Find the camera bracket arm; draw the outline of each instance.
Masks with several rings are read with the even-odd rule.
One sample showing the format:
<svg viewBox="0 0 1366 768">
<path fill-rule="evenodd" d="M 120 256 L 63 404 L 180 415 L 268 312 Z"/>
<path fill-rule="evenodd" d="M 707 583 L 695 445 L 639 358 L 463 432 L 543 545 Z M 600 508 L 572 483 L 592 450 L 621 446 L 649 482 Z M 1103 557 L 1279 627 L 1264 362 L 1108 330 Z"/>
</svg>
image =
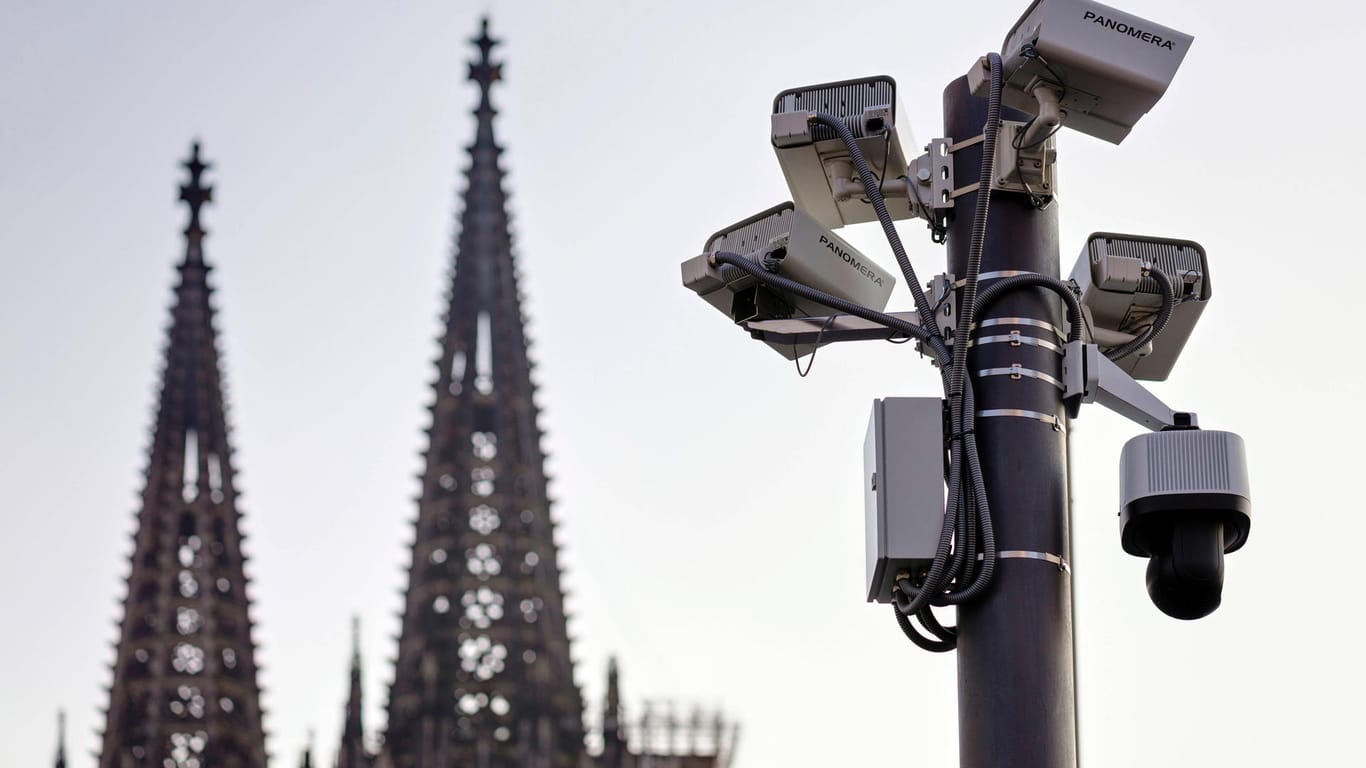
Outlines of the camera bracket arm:
<svg viewBox="0 0 1366 768">
<path fill-rule="evenodd" d="M 1069 417 L 1075 418 L 1082 403 L 1096 402 L 1117 413 L 1153 431 L 1199 427 L 1194 413 L 1174 411 L 1101 353 L 1098 345 L 1076 341 L 1066 344 L 1063 363 L 1064 402 Z"/>
</svg>

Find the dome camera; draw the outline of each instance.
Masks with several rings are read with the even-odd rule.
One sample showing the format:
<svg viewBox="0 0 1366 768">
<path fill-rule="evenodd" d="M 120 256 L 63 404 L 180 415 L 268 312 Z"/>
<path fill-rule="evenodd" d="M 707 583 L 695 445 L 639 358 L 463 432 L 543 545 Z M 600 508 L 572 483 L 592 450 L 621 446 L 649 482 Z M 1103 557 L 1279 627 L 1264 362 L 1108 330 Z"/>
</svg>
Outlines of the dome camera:
<svg viewBox="0 0 1366 768">
<path fill-rule="evenodd" d="M 1224 555 L 1237 550 L 1246 542 L 1250 528 L 1251 503 L 1243 439 L 1231 432 L 1179 429 L 1142 435 L 1127 442 L 1121 453 L 1121 542 L 1126 553 L 1151 559 L 1146 572 L 1147 589 L 1154 604 L 1166 615 L 1185 620 L 1203 618 L 1220 606 L 1223 585 Z"/>
</svg>

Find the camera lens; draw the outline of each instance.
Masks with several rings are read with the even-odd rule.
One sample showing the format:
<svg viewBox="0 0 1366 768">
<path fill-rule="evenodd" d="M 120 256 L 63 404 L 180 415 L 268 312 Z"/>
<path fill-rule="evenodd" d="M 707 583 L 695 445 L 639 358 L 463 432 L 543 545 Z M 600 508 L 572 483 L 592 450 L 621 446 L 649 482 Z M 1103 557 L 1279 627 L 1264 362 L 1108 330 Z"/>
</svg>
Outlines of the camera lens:
<svg viewBox="0 0 1366 768">
<path fill-rule="evenodd" d="M 1224 524 L 1216 520 L 1187 520 L 1172 526 L 1170 534 L 1170 546 L 1153 552 L 1146 572 L 1147 588 L 1153 603 L 1165 614 L 1183 620 L 1199 619 L 1211 613 L 1220 606 L 1223 580 Z"/>
</svg>

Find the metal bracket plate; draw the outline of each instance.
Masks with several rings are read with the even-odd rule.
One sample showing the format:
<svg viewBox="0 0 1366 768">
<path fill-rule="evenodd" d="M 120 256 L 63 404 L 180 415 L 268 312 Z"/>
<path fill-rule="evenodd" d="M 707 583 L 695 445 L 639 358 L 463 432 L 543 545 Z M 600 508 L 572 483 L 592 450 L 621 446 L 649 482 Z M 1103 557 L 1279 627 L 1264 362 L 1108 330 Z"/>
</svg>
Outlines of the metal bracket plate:
<svg viewBox="0 0 1366 768">
<path fill-rule="evenodd" d="M 995 175 L 992 182 L 992 190 L 1027 194 L 1041 198 L 1050 198 L 1056 194 L 1056 137 L 1050 136 L 1036 146 L 1016 149 L 1016 145 L 1023 137 L 1027 123 L 1012 121 L 1002 121 L 996 143 Z"/>
<path fill-rule="evenodd" d="M 915 159 L 910 165 L 910 184 L 914 185 L 911 196 L 913 200 L 913 214 L 927 219 L 943 210 L 952 209 L 954 205 L 954 169 L 952 140 L 947 138 L 932 139 L 926 147 L 926 153 Z"/>
</svg>

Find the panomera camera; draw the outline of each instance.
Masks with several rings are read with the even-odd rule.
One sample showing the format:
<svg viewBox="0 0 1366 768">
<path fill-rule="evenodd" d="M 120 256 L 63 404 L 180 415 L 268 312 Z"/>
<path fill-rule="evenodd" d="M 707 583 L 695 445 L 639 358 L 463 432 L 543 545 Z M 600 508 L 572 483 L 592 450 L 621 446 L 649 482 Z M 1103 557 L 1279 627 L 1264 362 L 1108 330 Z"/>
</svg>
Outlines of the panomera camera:
<svg viewBox="0 0 1366 768">
<path fill-rule="evenodd" d="M 908 130 L 899 125 L 895 81 L 886 75 L 789 89 L 778 94 L 774 101 L 772 119 L 772 143 L 796 205 L 828 229 L 877 219 L 846 147 L 832 127 L 812 124 L 808 118 L 814 112 L 827 113 L 842 121 L 849 128 L 874 175 L 881 180 L 884 196 L 906 198 L 908 163 L 903 147 L 916 148 Z M 911 217 L 910 203 L 888 205 L 894 219 Z"/>
<path fill-rule="evenodd" d="M 1119 347 L 1139 337 L 1156 319 L 1164 299 L 1150 271 L 1158 270 L 1168 279 L 1173 295 L 1173 306 L 1160 334 L 1133 354 L 1115 362 L 1135 379 L 1159 381 L 1167 379 L 1212 295 L 1206 251 L 1194 241 L 1101 232 L 1090 235 L 1072 270 L 1071 279 L 1078 290 L 1093 341 L 1103 347 Z"/>
<path fill-rule="evenodd" d="M 837 314 L 836 309 L 760 284 L 754 277 L 714 264 L 712 256 L 723 251 L 738 254 L 774 273 L 844 299 L 880 310 L 887 305 L 897 278 L 788 201 L 725 228 L 709 237 L 701 254 L 682 263 L 682 284 L 695 292 L 737 324 L 755 320 L 796 317 L 816 317 Z M 791 360 L 811 351 L 810 345 L 774 344 L 770 345 Z"/>
<path fill-rule="evenodd" d="M 1191 45 L 1193 37 L 1170 28 L 1090 0 L 1035 0 L 1007 35 L 1000 54 L 1004 65 L 1002 99 L 1004 105 L 1038 115 L 1036 136 L 1051 133 L 1061 124 L 1118 145 L 1142 116 L 1148 112 L 1165 93 Z M 989 85 L 985 69 L 980 64 L 969 71 L 969 81 L 975 95 L 985 96 Z"/>
</svg>

